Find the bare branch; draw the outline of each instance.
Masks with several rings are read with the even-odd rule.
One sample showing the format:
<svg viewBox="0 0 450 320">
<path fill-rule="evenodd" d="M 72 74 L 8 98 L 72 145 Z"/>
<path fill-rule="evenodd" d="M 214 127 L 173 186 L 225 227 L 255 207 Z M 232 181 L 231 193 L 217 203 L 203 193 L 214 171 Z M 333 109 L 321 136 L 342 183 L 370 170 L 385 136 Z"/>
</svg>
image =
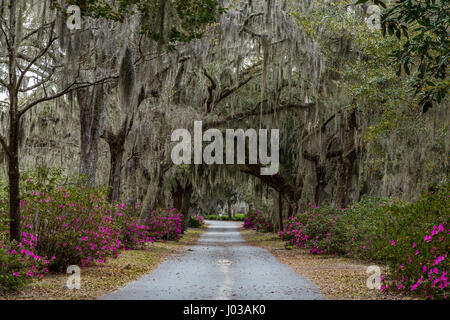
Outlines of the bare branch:
<svg viewBox="0 0 450 320">
<path fill-rule="evenodd" d="M 21 89 L 20 88 L 21 83 L 25 75 L 28 71 L 34 64 L 37 60 L 44 56 L 51 46 L 56 39 L 52 35 L 44 49 L 32 59 L 22 72 L 17 82 L 17 90 Z M 52 30 L 51 34 L 53 35 L 53 32 L 54 24 Z"/>
<path fill-rule="evenodd" d="M 241 33 L 244 31 L 256 37 L 260 37 L 263 36 L 254 32 L 248 28 L 248 24 L 250 21 L 252 19 L 256 17 L 264 15 L 264 12 L 256 12 L 258 13 L 253 13 L 248 16 L 244 22 L 242 27 L 241 28 L 239 33 Z"/>
<path fill-rule="evenodd" d="M 22 109 L 19 112 L 19 117 L 20 117 L 30 109 L 38 104 L 42 102 L 49 101 L 57 98 L 74 91 L 96 85 L 105 83 L 113 80 L 118 79 L 118 76 L 113 76 L 111 77 L 107 77 L 97 81 L 93 82 L 86 82 L 80 83 L 74 82 L 61 91 L 51 96 L 46 96 L 42 98 L 36 100 L 32 102 L 27 105 Z"/>
<path fill-rule="evenodd" d="M 19 92 L 26 92 L 32 90 L 33 90 L 39 87 L 50 80 L 54 73 L 54 68 L 46 77 L 39 81 L 35 84 L 31 86 L 24 89 L 19 89 Z"/>
<path fill-rule="evenodd" d="M 6 82 L 3 82 L 5 81 L 0 78 L 0 85 L 1 85 L 6 88 L 8 88 L 8 84 L 7 86 Z"/>
<path fill-rule="evenodd" d="M 212 110 L 212 106 L 214 101 L 214 91 L 217 87 L 215 80 L 213 79 L 211 75 L 210 76 L 205 68 L 203 70 L 204 74 L 208 79 L 210 81 L 210 85 L 208 87 L 208 98 L 206 102 L 206 113 L 208 113 Z"/>
</svg>

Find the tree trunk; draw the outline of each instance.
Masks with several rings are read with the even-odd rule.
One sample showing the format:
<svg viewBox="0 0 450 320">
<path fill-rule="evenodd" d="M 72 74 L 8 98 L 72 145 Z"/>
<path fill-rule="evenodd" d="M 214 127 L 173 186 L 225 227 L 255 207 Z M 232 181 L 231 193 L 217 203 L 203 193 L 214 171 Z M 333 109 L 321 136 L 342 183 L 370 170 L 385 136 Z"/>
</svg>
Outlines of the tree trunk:
<svg viewBox="0 0 450 320">
<path fill-rule="evenodd" d="M 352 185 L 352 178 L 353 168 L 354 162 L 356 157 L 350 155 L 346 157 L 338 159 L 337 168 L 337 178 L 336 203 L 336 208 L 343 208 L 347 207 L 350 203 L 351 199 L 350 198 L 351 189 Z"/>
<path fill-rule="evenodd" d="M 153 176 L 149 184 L 144 200 L 140 216 L 141 221 L 148 218 L 152 211 L 156 209 L 158 204 L 162 204 L 163 200 L 163 184 L 164 180 L 165 170 L 161 169 L 158 175 Z"/>
<path fill-rule="evenodd" d="M 324 198 L 325 193 L 325 189 L 327 185 L 326 176 L 326 171 L 325 166 L 321 165 L 317 165 L 316 168 L 316 180 L 317 180 L 314 193 L 314 200 L 316 205 L 320 205 L 322 202 Z"/>
<path fill-rule="evenodd" d="M 10 1 L 9 6 L 9 20 L 10 24 L 9 29 L 8 63 L 9 83 L 8 91 L 9 95 L 9 114 L 10 118 L 9 139 L 9 146 L 7 147 L 8 159 L 9 198 L 10 230 L 10 240 L 20 242 L 21 238 L 21 225 L 20 202 L 20 192 L 19 187 L 20 179 L 19 156 L 20 122 L 20 116 L 18 108 L 18 94 L 19 90 L 17 81 L 16 41 L 16 1 Z"/>
<path fill-rule="evenodd" d="M 350 195 L 352 184 L 353 169 L 357 156 L 354 137 L 356 126 L 356 108 L 353 108 L 351 112 L 347 115 L 345 131 L 345 140 L 343 143 L 342 155 L 338 157 L 337 162 L 336 174 L 337 186 L 335 201 L 336 208 L 345 208 L 351 203 Z"/>
<path fill-rule="evenodd" d="M 283 225 L 283 205 L 282 194 L 278 192 L 278 207 L 279 225 L 279 229 L 281 232 Z"/>
<path fill-rule="evenodd" d="M 182 190 L 177 189 L 171 192 L 173 200 L 173 207 L 177 209 L 177 210 L 181 210 L 182 204 L 183 195 Z"/>
<path fill-rule="evenodd" d="M 183 222 L 184 220 L 183 227 L 183 231 L 185 231 L 190 224 L 190 220 L 189 213 L 191 197 L 193 190 L 192 186 L 189 182 L 188 184 L 185 188 L 182 193 L 182 205 L 180 209 L 181 209 L 183 216 Z"/>
<path fill-rule="evenodd" d="M 9 190 L 10 224 L 10 239 L 20 242 L 21 238 L 21 225 L 20 202 L 20 192 L 19 188 L 20 180 L 19 157 L 20 122 L 17 110 L 17 95 L 12 93 L 10 100 L 10 121 L 9 144 L 8 170 Z"/>
<path fill-rule="evenodd" d="M 77 90 L 77 98 L 80 110 L 80 166 L 79 170 L 80 174 L 86 177 L 89 184 L 95 184 L 98 156 L 98 146 L 100 138 L 104 128 L 105 92 L 103 85 L 98 85 L 94 87 Z"/>
<path fill-rule="evenodd" d="M 133 154 L 127 165 L 128 171 L 128 179 L 129 191 L 128 203 L 129 207 L 133 208 L 133 210 L 135 209 L 137 202 L 137 178 L 136 174 L 138 165 L 138 159 L 137 155 L 133 153 Z"/>
<path fill-rule="evenodd" d="M 231 204 L 231 200 L 228 199 L 227 201 L 228 211 L 228 218 L 231 222 L 232 218 Z"/>
<path fill-rule="evenodd" d="M 289 218 L 292 217 L 293 213 L 293 209 L 292 204 L 289 203 L 288 206 L 288 216 Z"/>
<path fill-rule="evenodd" d="M 122 162 L 123 158 L 124 148 L 123 144 L 110 144 L 110 167 L 109 184 L 110 190 L 108 198 L 111 203 L 118 201 L 120 197 L 121 175 Z"/>
</svg>

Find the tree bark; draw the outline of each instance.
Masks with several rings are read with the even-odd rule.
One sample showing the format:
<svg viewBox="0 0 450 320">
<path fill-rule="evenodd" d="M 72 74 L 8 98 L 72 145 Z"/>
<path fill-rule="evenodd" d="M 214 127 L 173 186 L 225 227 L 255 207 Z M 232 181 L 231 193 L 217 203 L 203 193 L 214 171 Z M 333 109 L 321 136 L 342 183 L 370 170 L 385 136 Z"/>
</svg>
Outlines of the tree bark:
<svg viewBox="0 0 450 320">
<path fill-rule="evenodd" d="M 133 153 L 127 165 L 128 173 L 128 178 L 129 194 L 128 203 L 129 207 L 133 208 L 133 210 L 135 209 L 137 202 L 137 176 L 136 174 L 138 166 L 138 156 L 133 151 Z"/>
<path fill-rule="evenodd" d="M 316 168 L 316 180 L 317 180 L 315 188 L 314 200 L 316 205 L 321 205 L 325 195 L 325 189 L 327 185 L 326 176 L 326 171 L 325 166 L 319 165 Z"/>
<path fill-rule="evenodd" d="M 278 192 L 278 208 L 279 226 L 279 230 L 281 231 L 283 227 L 283 205 L 282 194 Z"/>
<path fill-rule="evenodd" d="M 183 222 L 184 220 L 183 227 L 183 231 L 185 231 L 190 225 L 190 218 L 189 214 L 190 208 L 191 197 L 193 190 L 192 186 L 189 182 L 186 187 L 184 189 L 182 193 L 182 204 L 181 209 L 183 216 Z"/>
<path fill-rule="evenodd" d="M 9 83 L 8 90 L 10 103 L 9 108 L 10 123 L 9 134 L 9 144 L 7 148 L 8 160 L 9 197 L 10 223 L 10 240 L 20 242 L 21 238 L 20 195 L 19 185 L 20 181 L 19 156 L 20 122 L 20 114 L 18 108 L 18 83 L 16 71 L 17 66 L 16 55 L 16 1 L 10 1 L 9 6 L 9 23 L 9 34 L 8 59 Z"/>
<path fill-rule="evenodd" d="M 21 238 L 20 195 L 19 187 L 20 181 L 19 156 L 20 122 L 17 110 L 17 95 L 10 92 L 10 108 L 10 121 L 9 144 L 8 170 L 9 188 L 10 223 L 10 239 L 20 242 Z"/>
<path fill-rule="evenodd" d="M 288 216 L 289 218 L 292 217 L 293 213 L 293 208 L 292 204 L 289 203 L 288 206 Z"/>
<path fill-rule="evenodd" d="M 227 201 L 228 213 L 228 218 L 231 222 L 232 218 L 232 214 L 231 205 L 231 200 L 228 199 Z"/>
<path fill-rule="evenodd" d="M 80 166 L 79 170 L 80 174 L 86 177 L 89 184 L 95 184 L 98 158 L 98 146 L 100 138 L 104 128 L 105 94 L 104 85 L 98 85 L 94 87 L 77 90 L 77 98 L 80 110 Z"/>
<path fill-rule="evenodd" d="M 175 209 L 181 210 L 182 206 L 182 202 L 183 196 L 182 190 L 178 189 L 171 191 L 173 201 L 173 205 Z"/>
<path fill-rule="evenodd" d="M 353 169 L 357 156 L 354 138 L 356 126 L 356 110 L 354 107 L 351 112 L 347 115 L 345 131 L 345 138 L 342 155 L 338 157 L 337 162 L 336 173 L 337 187 L 335 199 L 335 204 L 337 208 L 345 208 L 350 204 L 351 200 L 350 196 L 352 184 Z"/>
<path fill-rule="evenodd" d="M 164 178 L 166 171 L 171 167 L 167 166 L 163 166 L 158 173 L 153 176 L 149 184 L 144 200 L 140 216 L 140 220 L 145 220 L 150 215 L 153 210 L 157 209 L 157 206 L 162 204 L 164 201 L 163 188 Z"/>
<path fill-rule="evenodd" d="M 109 184 L 110 190 L 108 198 L 111 203 L 118 201 L 120 197 L 121 177 L 121 172 L 124 149 L 122 144 L 110 144 L 110 167 Z"/>
</svg>

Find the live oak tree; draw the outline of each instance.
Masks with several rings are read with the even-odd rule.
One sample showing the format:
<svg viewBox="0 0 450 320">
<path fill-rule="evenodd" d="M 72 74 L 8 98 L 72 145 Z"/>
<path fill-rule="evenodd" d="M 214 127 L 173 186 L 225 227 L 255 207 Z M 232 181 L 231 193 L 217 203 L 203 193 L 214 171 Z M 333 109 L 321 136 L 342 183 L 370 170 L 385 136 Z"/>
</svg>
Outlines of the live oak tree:
<svg viewBox="0 0 450 320">
<path fill-rule="evenodd" d="M 56 14 L 49 9 L 48 5 L 44 2 L 29 3 L 28 1 L 1 1 L 0 6 L 2 14 L 0 20 L 0 57 L 0 85 L 2 92 L 6 91 L 7 99 L 4 103 L 8 112 L 9 121 L 5 132 L 0 134 L 0 142 L 6 155 L 8 169 L 9 191 L 10 235 L 11 240 L 21 241 L 20 226 L 20 189 L 19 144 L 23 134 L 21 130 L 21 120 L 25 114 L 43 102 L 54 100 L 77 90 L 81 90 L 106 81 L 108 79 L 101 79 L 96 82 L 80 81 L 75 75 L 69 82 L 59 81 L 64 70 L 62 62 L 64 57 L 55 50 L 59 40 L 56 33 Z M 38 3 L 41 10 L 36 10 Z M 76 76 L 78 70 L 74 70 Z"/>
<path fill-rule="evenodd" d="M 130 1 L 120 0 L 107 3 L 100 1 L 70 1 L 66 3 L 78 5 L 87 25 L 86 31 L 81 30 L 77 33 L 89 32 L 91 39 L 84 41 L 84 45 L 93 42 L 99 45 L 88 46 L 88 54 L 98 58 L 88 64 L 95 64 L 98 70 L 102 63 L 106 72 L 113 72 L 122 53 L 122 46 L 119 42 L 125 38 L 133 49 L 129 48 L 125 57 L 128 61 L 122 60 L 118 88 L 119 92 L 125 93 L 124 86 L 130 86 L 128 96 L 120 95 L 116 109 L 120 105 L 118 113 L 123 122 L 109 121 L 112 111 L 108 117 L 109 107 L 105 97 L 99 100 L 95 97 L 111 94 L 108 88 L 99 88 L 100 92 L 93 90 L 78 90 L 77 95 L 80 106 L 81 136 L 80 173 L 86 176 L 90 183 L 95 183 L 99 141 L 101 137 L 109 144 L 111 161 L 109 183 L 111 190 L 109 197 L 111 201 L 119 200 L 122 163 L 122 159 L 126 140 L 135 120 L 135 109 L 150 95 L 158 95 L 151 83 L 151 79 L 146 78 L 144 82 L 134 83 L 134 78 L 141 79 L 155 71 L 153 77 L 158 78 L 164 70 L 156 70 L 148 65 L 155 59 L 162 65 L 165 58 L 180 45 L 201 37 L 205 26 L 215 21 L 217 17 L 223 10 L 215 0 L 178 1 L 172 2 L 164 0 Z M 132 79 L 123 76 L 132 76 L 136 67 L 141 71 Z M 91 71 L 84 75 L 88 78 L 96 78 L 95 74 Z M 109 36 L 96 30 L 105 28 L 109 31 Z M 116 124 L 119 129 L 114 133 L 112 123 Z M 135 43 L 129 43 L 134 33 Z M 86 60 L 79 57 L 79 61 Z"/>
</svg>

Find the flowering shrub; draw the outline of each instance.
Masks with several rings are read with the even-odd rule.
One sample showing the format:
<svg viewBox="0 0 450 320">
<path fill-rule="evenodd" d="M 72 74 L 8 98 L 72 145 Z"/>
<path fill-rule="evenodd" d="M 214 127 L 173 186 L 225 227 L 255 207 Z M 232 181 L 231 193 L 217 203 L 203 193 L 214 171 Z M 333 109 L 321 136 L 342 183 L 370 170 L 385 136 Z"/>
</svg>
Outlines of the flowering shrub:
<svg viewBox="0 0 450 320">
<path fill-rule="evenodd" d="M 205 224 L 205 218 L 202 216 L 198 216 L 196 217 L 191 217 L 190 220 L 190 226 L 193 228 L 198 228 Z"/>
<path fill-rule="evenodd" d="M 448 274 L 449 270 L 448 253 L 450 245 L 449 229 L 450 213 L 450 186 L 446 184 L 433 192 L 426 194 L 415 204 L 400 207 L 394 206 L 388 209 L 393 217 L 392 223 L 388 226 L 389 233 L 385 243 L 387 243 L 381 252 L 385 257 L 391 270 L 391 278 L 385 279 L 383 289 L 400 290 L 421 294 L 429 298 L 447 298 Z"/>
<path fill-rule="evenodd" d="M 87 187 L 74 186 L 67 188 L 58 187 L 55 192 L 43 194 L 37 191 L 30 197 L 21 201 L 21 209 L 24 219 L 24 229 L 34 230 L 38 240 L 36 248 L 38 253 L 45 256 L 55 256 L 48 268 L 57 271 L 64 271 L 68 265 L 77 265 L 86 266 L 95 263 L 102 263 L 109 257 L 117 257 L 119 250 L 123 247 L 121 239 L 121 230 L 118 224 L 114 222 L 111 208 L 105 200 L 106 191 L 101 189 L 91 189 Z"/>
<path fill-rule="evenodd" d="M 264 217 L 260 212 L 250 212 L 244 220 L 243 228 L 248 229 L 253 229 L 257 231 L 264 232 L 269 232 L 273 231 L 273 227 L 271 223 L 266 219 Z"/>
<path fill-rule="evenodd" d="M 450 229 L 442 224 L 435 226 L 429 231 L 424 233 L 422 238 L 418 237 L 413 237 L 413 239 L 396 240 L 391 241 L 392 250 L 397 252 L 396 258 L 391 263 L 391 269 L 392 279 L 389 281 L 385 281 L 384 290 L 390 287 L 399 290 L 406 290 L 419 292 L 426 296 L 440 298 L 447 298 L 446 294 L 446 290 L 448 283 L 449 264 L 447 256 L 450 243 L 449 235 Z"/>
<path fill-rule="evenodd" d="M 342 255 L 387 262 L 392 276 L 384 281 L 383 291 L 389 288 L 399 290 L 407 290 L 420 293 L 432 298 L 446 298 L 445 292 L 447 285 L 449 265 L 447 257 L 450 242 L 448 221 L 450 217 L 449 185 L 445 185 L 438 190 L 429 194 L 425 194 L 417 203 L 408 205 L 390 200 L 373 199 L 366 199 L 350 208 L 339 210 L 327 207 L 321 208 L 311 205 L 309 210 L 296 216 L 285 220 L 280 235 L 286 246 L 309 249 L 311 254 L 329 254 Z"/>
<path fill-rule="evenodd" d="M 183 217 L 182 213 L 175 208 L 167 210 L 157 210 L 153 211 L 149 218 L 146 219 L 142 222 L 148 227 L 149 233 L 155 240 L 178 240 L 182 238 L 182 233 Z"/>
<path fill-rule="evenodd" d="M 148 220 L 140 222 L 138 218 L 132 214 L 139 206 L 130 209 L 122 203 L 111 205 L 106 200 L 107 190 L 102 188 L 91 188 L 75 181 L 70 186 L 62 187 L 66 179 L 61 174 L 60 170 L 49 170 L 39 169 L 35 171 L 24 173 L 21 180 L 21 191 L 22 199 L 20 203 L 22 218 L 22 242 L 16 245 L 9 243 L 9 229 L 7 193 L 7 185 L 0 181 L 0 288 L 11 289 L 25 284 L 29 279 L 42 277 L 47 270 L 64 271 L 68 265 L 86 266 L 105 262 L 108 257 L 117 257 L 121 249 L 134 249 L 143 248 L 146 243 L 158 240 L 177 240 L 181 238 L 182 214 L 175 209 L 154 211 Z"/>
<path fill-rule="evenodd" d="M 0 240 L 0 289 L 7 290 L 16 289 L 26 284 L 30 280 L 34 278 L 42 278 L 44 274 L 48 272 L 48 268 L 47 267 L 50 262 L 47 257 L 41 257 L 35 253 L 36 249 L 37 239 L 33 234 L 23 232 L 23 241 L 17 244 L 11 243 L 7 240 Z"/>
</svg>

